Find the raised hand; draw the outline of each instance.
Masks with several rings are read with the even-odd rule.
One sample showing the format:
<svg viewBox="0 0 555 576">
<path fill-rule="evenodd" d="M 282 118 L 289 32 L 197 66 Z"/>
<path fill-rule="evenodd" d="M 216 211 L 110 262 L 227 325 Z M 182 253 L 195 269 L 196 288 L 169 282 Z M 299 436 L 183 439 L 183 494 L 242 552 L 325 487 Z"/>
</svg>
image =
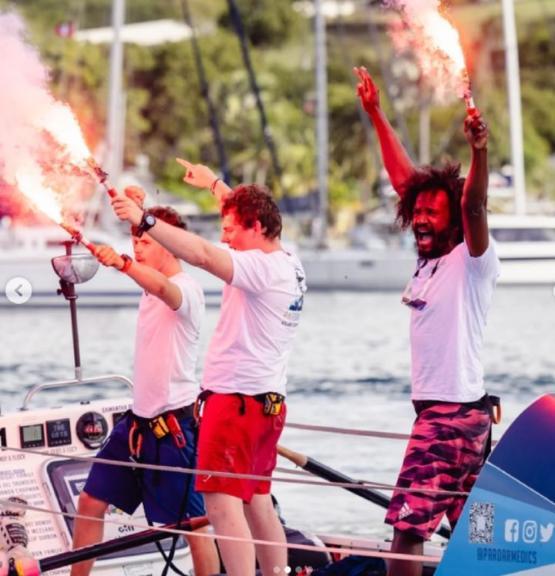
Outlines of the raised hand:
<svg viewBox="0 0 555 576">
<path fill-rule="evenodd" d="M 487 125 L 483 120 L 479 113 L 475 113 L 467 116 L 464 122 L 464 131 L 468 142 L 474 149 L 478 150 L 487 148 L 488 138 L 489 134 Z"/>
<path fill-rule="evenodd" d="M 186 169 L 183 179 L 184 182 L 198 188 L 203 188 L 210 189 L 212 185 L 218 177 L 214 173 L 209 167 L 201 164 L 193 164 L 181 158 L 176 158 L 177 162 Z"/>
<path fill-rule="evenodd" d="M 354 67 L 353 71 L 359 80 L 357 87 L 357 93 L 360 100 L 361 104 L 367 113 L 371 113 L 380 107 L 379 94 L 379 90 L 365 67 Z"/>
<path fill-rule="evenodd" d="M 109 267 L 113 267 L 119 270 L 123 267 L 124 261 L 122 257 L 114 251 L 112 247 L 105 245 L 99 245 L 95 246 L 94 255 L 99 262 L 103 265 Z"/>
<path fill-rule="evenodd" d="M 125 188 L 124 192 L 126 196 L 136 203 L 139 207 L 143 208 L 146 195 L 144 191 L 141 187 L 137 186 L 129 186 Z"/>
<path fill-rule="evenodd" d="M 127 221 L 136 226 L 141 222 L 143 211 L 136 203 L 136 202 L 127 196 L 119 195 L 114 196 L 110 202 L 116 216 L 123 221 Z"/>
</svg>

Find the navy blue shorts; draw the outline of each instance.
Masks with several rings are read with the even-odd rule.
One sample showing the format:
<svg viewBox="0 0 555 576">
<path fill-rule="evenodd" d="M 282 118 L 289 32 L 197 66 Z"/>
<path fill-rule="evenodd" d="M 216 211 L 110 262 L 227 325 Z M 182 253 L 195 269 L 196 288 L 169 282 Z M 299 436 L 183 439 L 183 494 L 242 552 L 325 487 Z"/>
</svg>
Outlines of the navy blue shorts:
<svg viewBox="0 0 555 576">
<path fill-rule="evenodd" d="M 195 481 L 191 475 L 177 472 L 156 471 L 94 463 L 84 488 L 85 492 L 96 499 L 109 503 L 129 514 L 133 513 L 142 502 L 146 516 L 151 522 L 164 523 L 176 522 L 181 518 L 197 517 L 205 514 L 203 498 L 194 488 Z M 187 417 L 179 420 L 181 427 L 186 439 L 186 447 L 177 448 L 170 433 L 160 440 L 156 440 L 150 429 L 144 432 L 140 462 L 146 464 L 158 464 L 168 466 L 195 468 L 196 462 L 196 437 L 193 418 Z M 130 413 L 120 419 L 97 456 L 101 458 L 117 461 L 130 462 L 128 436 L 133 417 Z"/>
</svg>

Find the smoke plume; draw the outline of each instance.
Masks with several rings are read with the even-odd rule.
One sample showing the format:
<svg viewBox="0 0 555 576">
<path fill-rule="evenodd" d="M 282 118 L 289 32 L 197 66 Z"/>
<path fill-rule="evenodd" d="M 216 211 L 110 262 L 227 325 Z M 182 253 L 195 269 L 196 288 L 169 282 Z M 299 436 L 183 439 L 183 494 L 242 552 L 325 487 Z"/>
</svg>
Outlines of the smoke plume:
<svg viewBox="0 0 555 576">
<path fill-rule="evenodd" d="M 440 0 L 382 0 L 382 4 L 399 12 L 402 22 L 394 24 L 390 27 L 389 33 L 397 53 L 412 57 L 417 63 L 422 83 L 432 92 L 435 100 L 445 102 L 462 96 L 466 87 L 465 63 L 458 32 L 445 16 Z"/>
<path fill-rule="evenodd" d="M 83 191 L 83 184 L 90 188 L 90 182 L 85 182 L 75 165 L 68 161 L 70 152 L 59 136 L 60 119 L 69 114 L 75 129 L 80 130 L 77 122 L 68 107 L 55 99 L 49 90 L 49 71 L 42 62 L 38 50 L 27 41 L 24 22 L 18 14 L 11 13 L 0 13 L 0 125 L 0 177 L 10 185 L 22 187 L 22 183 L 32 181 L 34 186 L 32 203 L 42 205 L 35 199 L 40 196 L 49 196 L 63 208 L 72 203 Z M 24 190 L 27 197 L 32 196 Z M 17 197 L 12 200 L 17 204 Z"/>
</svg>

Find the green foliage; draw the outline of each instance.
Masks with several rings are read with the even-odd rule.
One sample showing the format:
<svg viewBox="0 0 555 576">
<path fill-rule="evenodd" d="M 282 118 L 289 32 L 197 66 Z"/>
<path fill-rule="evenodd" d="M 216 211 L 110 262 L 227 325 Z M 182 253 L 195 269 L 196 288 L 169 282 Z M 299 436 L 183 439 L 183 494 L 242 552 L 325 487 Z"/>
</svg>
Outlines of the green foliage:
<svg viewBox="0 0 555 576">
<path fill-rule="evenodd" d="M 248 180 L 268 183 L 277 195 L 301 196 L 316 188 L 315 85 L 312 21 L 294 10 L 292 0 L 237 0 L 249 41 L 251 56 L 283 174 L 280 188 L 261 131 L 260 119 L 242 59 L 239 41 L 229 19 L 228 0 L 188 0 L 197 32 L 210 95 L 216 107 L 234 184 Z M 201 205 L 203 209 L 216 209 L 211 194 L 192 190 L 182 183 L 182 170 L 173 160 L 177 155 L 218 168 L 219 161 L 190 41 L 153 47 L 125 46 L 126 145 L 125 162 L 131 166 L 139 153 L 148 155 L 157 184 Z M 382 89 L 382 105 L 387 115 L 395 124 L 394 110 L 386 95 L 384 70 L 391 73 L 391 41 L 381 30 L 370 36 L 365 25 L 354 18 L 348 22 L 335 22 L 328 35 L 329 172 L 330 206 L 332 212 L 344 205 L 357 205 L 375 185 L 381 163 L 372 128 L 368 130 L 357 104 L 352 66 L 362 64 L 367 66 Z M 72 19 L 87 28 L 110 24 L 111 0 L 18 0 L 16 6 L 30 25 L 31 41 L 37 45 L 50 69 L 54 96 L 71 103 L 93 148 L 104 138 L 109 60 L 108 48 L 58 38 L 54 32 L 55 24 Z M 529 192 L 555 195 L 553 173 L 548 160 L 555 152 L 555 18 L 544 17 L 519 30 L 525 152 Z M 509 160 L 509 122 L 504 70 L 481 71 L 476 91 L 477 101 L 490 128 L 489 163 L 495 169 Z M 459 100 L 448 106 L 433 106 L 431 113 L 432 156 L 436 162 L 449 156 L 467 165 L 470 157 L 462 129 L 464 109 Z M 126 21 L 164 18 L 182 18 L 182 0 L 126 0 Z M 417 102 L 399 112 L 405 119 L 414 149 L 418 138 L 419 122 Z M 499 17 L 483 28 L 489 40 L 501 42 Z M 397 80 L 401 96 L 419 89 Z M 461 11 L 468 2 L 450 2 Z M 14 5 L 6 0 L 0 0 L 0 8 Z"/>
<path fill-rule="evenodd" d="M 237 7 L 241 15 L 246 36 L 252 45 L 260 47 L 283 44 L 290 38 L 294 32 L 299 18 L 293 8 L 291 0 L 236 0 Z M 228 9 L 220 17 L 219 22 L 221 26 L 233 30 L 233 25 Z"/>
<path fill-rule="evenodd" d="M 94 45 L 89 45 L 85 51 L 79 43 L 54 36 L 49 37 L 42 52 L 43 60 L 50 70 L 51 86 L 54 97 L 68 103 L 78 118 L 89 147 L 94 150 L 101 142 L 104 136 L 107 84 L 107 78 L 104 71 L 107 67 L 108 53 L 105 48 Z"/>
</svg>

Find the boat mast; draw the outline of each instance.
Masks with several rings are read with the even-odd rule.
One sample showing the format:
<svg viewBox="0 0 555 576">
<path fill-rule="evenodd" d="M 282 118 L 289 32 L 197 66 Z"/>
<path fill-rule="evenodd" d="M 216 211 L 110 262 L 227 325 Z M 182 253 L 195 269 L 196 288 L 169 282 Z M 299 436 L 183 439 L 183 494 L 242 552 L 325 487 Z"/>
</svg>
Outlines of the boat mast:
<svg viewBox="0 0 555 576">
<path fill-rule="evenodd" d="M 513 0 L 502 0 L 503 21 L 505 46 L 505 56 L 509 109 L 509 114 L 511 149 L 515 210 L 516 214 L 524 214 L 526 210 L 526 193 L 523 142 L 523 136 L 519 69 L 518 46 L 516 30 L 514 6 Z"/>
<path fill-rule="evenodd" d="M 323 12 L 322 0 L 314 0 L 315 34 L 316 101 L 317 105 L 316 117 L 317 161 L 317 175 L 319 203 L 318 216 L 316 220 L 316 237 L 317 245 L 321 247 L 325 246 L 327 234 L 328 190 L 328 113 L 327 90 L 327 60 L 326 37 L 326 24 Z"/>
<path fill-rule="evenodd" d="M 108 110 L 105 159 L 105 163 L 112 182 L 117 186 L 122 171 L 123 161 L 123 141 L 124 111 L 122 93 L 123 49 L 121 34 L 125 16 L 125 0 L 112 0 L 112 23 L 113 37 L 110 56 L 110 65 Z"/>
</svg>

